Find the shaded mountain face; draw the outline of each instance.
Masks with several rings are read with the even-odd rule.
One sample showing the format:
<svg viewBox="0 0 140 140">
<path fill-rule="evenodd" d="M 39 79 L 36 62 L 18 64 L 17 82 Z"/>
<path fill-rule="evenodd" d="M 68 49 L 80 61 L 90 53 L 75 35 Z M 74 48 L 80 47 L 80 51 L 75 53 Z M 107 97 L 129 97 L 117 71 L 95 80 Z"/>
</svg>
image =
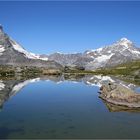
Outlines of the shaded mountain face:
<svg viewBox="0 0 140 140">
<path fill-rule="evenodd" d="M 50 61 L 46 56 L 45 58 L 39 55 L 34 54 L 27 51 L 16 42 L 9 37 L 8 35 L 4 33 L 2 26 L 0 26 L 0 65 L 4 65 L 21 66 L 31 66 L 42 67 L 54 69 L 58 69 L 62 68 L 62 66 L 54 61 Z"/>
<path fill-rule="evenodd" d="M 125 38 L 122 38 L 122 39 L 115 43 L 111 45 L 100 48 L 96 50 L 85 51 L 84 53 L 67 54 L 57 53 L 52 54 L 48 56 L 49 61 L 50 60 L 54 60 L 64 66 L 78 66 L 83 67 L 87 70 L 93 70 L 99 68 L 106 67 L 110 67 L 115 66 L 119 64 L 125 63 L 130 61 L 140 59 L 140 49 L 135 46 L 131 41 Z"/>
<path fill-rule="evenodd" d="M 81 53 L 69 54 L 55 53 L 48 56 L 49 61 L 50 60 L 54 60 L 58 63 L 59 63 L 64 66 L 65 66 L 76 67 L 74 66 L 84 67 L 88 62 L 92 61 L 92 58 L 88 57 Z"/>
</svg>

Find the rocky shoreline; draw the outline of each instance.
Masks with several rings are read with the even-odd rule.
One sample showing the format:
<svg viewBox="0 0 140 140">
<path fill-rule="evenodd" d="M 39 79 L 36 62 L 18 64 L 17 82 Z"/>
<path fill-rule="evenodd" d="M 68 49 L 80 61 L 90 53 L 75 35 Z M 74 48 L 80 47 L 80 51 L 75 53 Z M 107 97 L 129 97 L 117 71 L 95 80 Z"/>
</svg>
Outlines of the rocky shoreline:
<svg viewBox="0 0 140 140">
<path fill-rule="evenodd" d="M 138 94 L 132 90 L 130 88 L 120 84 L 112 83 L 109 82 L 109 83 L 102 85 L 102 87 L 100 89 L 100 93 L 99 97 L 104 100 L 115 105 L 124 106 L 131 108 L 140 108 L 140 94 Z"/>
</svg>

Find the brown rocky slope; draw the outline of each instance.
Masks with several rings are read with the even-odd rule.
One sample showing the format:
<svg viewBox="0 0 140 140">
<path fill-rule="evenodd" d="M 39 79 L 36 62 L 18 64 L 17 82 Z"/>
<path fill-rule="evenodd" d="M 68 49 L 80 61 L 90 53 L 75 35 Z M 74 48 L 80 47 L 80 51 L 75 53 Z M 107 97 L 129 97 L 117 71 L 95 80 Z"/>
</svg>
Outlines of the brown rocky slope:
<svg viewBox="0 0 140 140">
<path fill-rule="evenodd" d="M 127 87 L 123 85 L 112 83 L 106 83 L 108 84 L 104 84 L 100 89 L 100 93 L 99 97 L 108 102 L 116 105 L 126 106 L 132 108 L 140 108 L 140 94 L 135 93 L 134 91 Z"/>
</svg>

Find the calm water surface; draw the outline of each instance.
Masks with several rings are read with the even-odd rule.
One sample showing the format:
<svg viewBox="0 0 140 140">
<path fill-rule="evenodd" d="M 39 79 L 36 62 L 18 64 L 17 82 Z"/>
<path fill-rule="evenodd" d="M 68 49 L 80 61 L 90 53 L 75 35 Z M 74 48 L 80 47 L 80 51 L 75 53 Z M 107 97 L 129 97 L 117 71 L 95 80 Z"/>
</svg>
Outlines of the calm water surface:
<svg viewBox="0 0 140 140">
<path fill-rule="evenodd" d="M 54 77 L 47 79 L 41 79 L 21 80 L 13 80 L 1 81 L 0 88 L 0 101 L 1 105 L 0 120 L 0 138 L 140 138 L 140 112 L 134 111 L 114 110 L 114 108 L 109 108 L 98 96 L 99 86 L 103 81 L 102 79 L 108 79 L 101 77 L 89 77 L 77 79 L 64 80 L 63 78 Z M 139 87 L 135 87 L 133 84 L 137 91 L 140 91 Z"/>
</svg>

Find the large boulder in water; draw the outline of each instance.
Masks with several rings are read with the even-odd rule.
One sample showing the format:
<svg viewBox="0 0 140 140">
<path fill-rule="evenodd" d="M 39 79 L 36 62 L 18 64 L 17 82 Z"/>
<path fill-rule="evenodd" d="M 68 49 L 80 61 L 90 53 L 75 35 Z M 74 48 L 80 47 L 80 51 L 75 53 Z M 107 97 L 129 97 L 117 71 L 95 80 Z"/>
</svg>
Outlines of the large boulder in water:
<svg viewBox="0 0 140 140">
<path fill-rule="evenodd" d="M 99 97 L 110 103 L 117 105 L 128 106 L 126 107 L 135 108 L 140 108 L 140 94 L 135 93 L 134 91 L 127 87 L 126 86 L 114 83 L 106 83 L 108 84 L 104 84 L 100 89 L 100 93 Z"/>
</svg>

